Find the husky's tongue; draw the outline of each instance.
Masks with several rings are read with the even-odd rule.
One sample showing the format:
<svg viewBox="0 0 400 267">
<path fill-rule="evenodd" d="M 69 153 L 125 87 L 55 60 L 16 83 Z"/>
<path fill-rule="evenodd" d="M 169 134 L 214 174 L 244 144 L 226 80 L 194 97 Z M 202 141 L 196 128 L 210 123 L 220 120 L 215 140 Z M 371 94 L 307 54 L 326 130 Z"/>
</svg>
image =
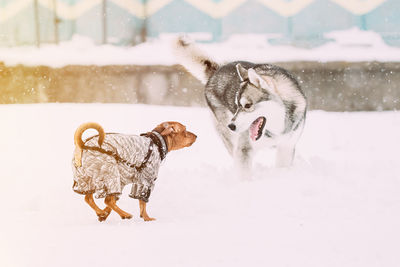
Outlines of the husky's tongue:
<svg viewBox="0 0 400 267">
<path fill-rule="evenodd" d="M 262 131 L 265 125 L 265 120 L 267 120 L 263 117 L 259 117 L 251 124 L 250 129 L 250 138 L 254 141 L 258 140 L 261 137 Z"/>
</svg>

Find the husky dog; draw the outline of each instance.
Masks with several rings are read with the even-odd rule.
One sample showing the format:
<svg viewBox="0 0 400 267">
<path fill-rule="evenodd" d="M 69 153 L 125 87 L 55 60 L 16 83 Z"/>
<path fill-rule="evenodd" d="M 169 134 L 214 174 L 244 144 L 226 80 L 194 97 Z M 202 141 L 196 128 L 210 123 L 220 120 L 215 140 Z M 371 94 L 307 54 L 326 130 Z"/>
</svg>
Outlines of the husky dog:
<svg viewBox="0 0 400 267">
<path fill-rule="evenodd" d="M 239 61 L 226 64 L 219 64 L 210 58 L 193 43 L 181 36 L 174 45 L 175 54 L 182 65 L 205 85 L 205 95 L 207 103 L 214 115 L 216 127 L 226 147 L 235 160 L 235 164 L 240 170 L 239 175 L 243 177 L 251 175 L 252 160 L 257 150 L 264 149 L 269 147 L 276 148 L 276 167 L 286 167 L 291 165 L 294 157 L 295 147 L 304 127 L 306 112 L 306 98 L 297 81 L 288 71 L 275 65 L 267 64 L 254 64 L 249 62 Z"/>
</svg>

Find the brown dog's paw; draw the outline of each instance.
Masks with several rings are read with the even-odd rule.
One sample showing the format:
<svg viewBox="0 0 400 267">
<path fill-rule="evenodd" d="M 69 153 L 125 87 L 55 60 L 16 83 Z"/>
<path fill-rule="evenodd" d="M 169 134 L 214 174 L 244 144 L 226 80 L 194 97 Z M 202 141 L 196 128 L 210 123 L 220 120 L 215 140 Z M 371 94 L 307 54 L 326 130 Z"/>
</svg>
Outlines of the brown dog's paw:
<svg viewBox="0 0 400 267">
<path fill-rule="evenodd" d="M 105 221 L 108 217 L 110 213 L 106 211 L 102 211 L 104 212 L 97 214 L 98 218 L 98 219 L 100 222 Z"/>
<path fill-rule="evenodd" d="M 106 220 L 108 216 L 98 216 L 98 221 L 102 222 Z"/>
<path fill-rule="evenodd" d="M 153 221 L 157 219 L 153 218 L 152 218 L 148 216 L 142 216 L 143 220 L 146 221 Z"/>
<path fill-rule="evenodd" d="M 130 219 L 134 216 L 130 215 L 132 214 L 126 213 L 120 216 L 122 217 L 120 218 L 125 219 Z"/>
<path fill-rule="evenodd" d="M 103 215 L 98 215 L 98 220 L 101 222 L 105 221 L 108 217 L 109 214 L 105 214 Z"/>
</svg>

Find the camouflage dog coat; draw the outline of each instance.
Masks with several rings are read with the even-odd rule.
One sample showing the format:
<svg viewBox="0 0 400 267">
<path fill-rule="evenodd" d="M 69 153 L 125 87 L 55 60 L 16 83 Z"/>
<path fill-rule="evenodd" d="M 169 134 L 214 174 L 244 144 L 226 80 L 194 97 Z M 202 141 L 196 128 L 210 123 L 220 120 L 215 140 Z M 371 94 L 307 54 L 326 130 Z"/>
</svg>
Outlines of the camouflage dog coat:
<svg viewBox="0 0 400 267">
<path fill-rule="evenodd" d="M 105 133 L 105 140 L 100 148 L 98 144 L 98 135 L 85 140 L 82 155 L 82 165 L 79 167 L 75 165 L 74 160 L 72 166 L 74 178 L 73 190 L 80 194 L 96 193 L 96 198 L 103 198 L 108 195 L 114 195 L 119 196 L 126 185 L 132 184 L 131 192 L 128 196 L 147 202 L 154 187 L 154 182 L 157 178 L 159 167 L 162 161 L 165 157 L 168 151 L 164 138 L 157 132 L 153 131 L 139 136 L 110 133 Z"/>
</svg>

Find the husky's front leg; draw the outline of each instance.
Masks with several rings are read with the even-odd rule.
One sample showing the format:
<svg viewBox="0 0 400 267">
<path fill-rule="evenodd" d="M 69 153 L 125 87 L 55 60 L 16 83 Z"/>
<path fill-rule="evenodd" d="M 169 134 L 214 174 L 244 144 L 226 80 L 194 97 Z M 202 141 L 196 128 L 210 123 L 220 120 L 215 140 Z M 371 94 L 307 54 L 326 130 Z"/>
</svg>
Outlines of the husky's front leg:
<svg viewBox="0 0 400 267">
<path fill-rule="evenodd" d="M 276 157 L 276 167 L 280 168 L 284 167 L 288 167 L 292 165 L 295 152 L 295 145 L 289 144 L 281 144 L 277 146 Z"/>
<path fill-rule="evenodd" d="M 253 149 L 250 144 L 247 130 L 246 132 L 245 132 L 241 134 L 240 135 L 237 141 L 233 155 L 236 172 L 238 177 L 241 179 L 247 180 L 252 178 L 252 165 Z"/>
</svg>

